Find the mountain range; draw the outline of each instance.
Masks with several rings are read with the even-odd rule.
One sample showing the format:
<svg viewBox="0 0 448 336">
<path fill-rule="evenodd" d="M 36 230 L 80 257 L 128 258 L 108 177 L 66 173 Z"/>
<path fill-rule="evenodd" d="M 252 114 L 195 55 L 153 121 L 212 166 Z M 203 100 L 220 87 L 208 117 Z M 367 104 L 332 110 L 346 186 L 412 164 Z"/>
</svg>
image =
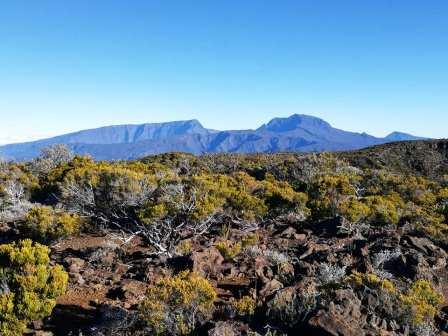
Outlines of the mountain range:
<svg viewBox="0 0 448 336">
<path fill-rule="evenodd" d="M 383 138 L 373 136 L 366 133 L 349 132 L 332 127 L 329 123 L 319 118 L 307 115 L 295 114 L 285 118 L 275 118 L 255 130 L 235 130 L 221 131 L 204 128 L 198 120 L 177 121 L 162 123 L 149 123 L 137 125 L 126 125 L 110 126 L 76 132 L 31 142 L 12 144 L 0 146 L 0 156 L 9 160 L 28 160 L 38 156 L 42 148 L 55 144 L 65 144 L 78 154 L 87 154 L 99 160 L 115 160 L 134 159 L 153 154 L 176 151 L 187 152 L 195 154 L 224 152 L 239 153 L 268 152 L 306 152 L 337 151 L 357 149 L 390 142 L 423 139 L 406 133 L 394 132 Z"/>
</svg>

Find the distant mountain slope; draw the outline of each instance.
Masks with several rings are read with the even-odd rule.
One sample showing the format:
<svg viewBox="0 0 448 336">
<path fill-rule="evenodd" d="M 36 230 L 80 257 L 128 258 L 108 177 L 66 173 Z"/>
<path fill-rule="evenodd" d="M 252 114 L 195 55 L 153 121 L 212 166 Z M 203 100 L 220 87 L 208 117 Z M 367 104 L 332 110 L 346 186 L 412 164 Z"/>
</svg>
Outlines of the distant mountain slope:
<svg viewBox="0 0 448 336">
<path fill-rule="evenodd" d="M 388 143 L 355 151 L 337 153 L 337 155 L 347 160 L 354 166 L 364 169 L 368 168 L 373 169 L 386 169 L 390 171 L 407 174 L 420 175 L 437 179 L 441 179 L 448 175 L 448 140 L 442 139 L 440 140 L 425 140 Z"/>
<path fill-rule="evenodd" d="M 419 140 L 423 140 L 426 138 L 414 136 L 406 133 L 398 132 L 394 132 L 383 138 L 389 141 L 402 141 Z"/>
<path fill-rule="evenodd" d="M 379 138 L 363 133 L 349 132 L 334 128 L 324 120 L 311 116 L 295 114 L 286 118 L 275 118 L 255 130 L 240 130 L 218 131 L 205 128 L 196 120 L 179 121 L 136 125 L 123 125 L 103 127 L 95 129 L 86 130 L 32 142 L 0 146 L 0 156 L 15 160 L 26 160 L 31 159 L 39 154 L 41 149 L 52 144 L 62 143 L 67 145 L 79 154 L 89 154 L 100 160 L 134 159 L 148 155 L 172 151 L 181 151 L 195 154 L 221 152 L 227 152 L 250 153 L 254 152 L 317 151 L 339 151 L 357 149 L 398 140 L 421 139 L 404 133 L 395 132 L 384 138 Z"/>
</svg>

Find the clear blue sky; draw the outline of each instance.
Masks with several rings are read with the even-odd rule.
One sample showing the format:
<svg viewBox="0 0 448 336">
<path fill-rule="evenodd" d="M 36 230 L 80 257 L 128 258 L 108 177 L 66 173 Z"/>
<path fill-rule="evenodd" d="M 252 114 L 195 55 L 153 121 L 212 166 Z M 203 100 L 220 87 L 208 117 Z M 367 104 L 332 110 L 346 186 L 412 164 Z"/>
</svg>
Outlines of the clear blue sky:
<svg viewBox="0 0 448 336">
<path fill-rule="evenodd" d="M 380 136 L 394 130 L 435 137 L 448 137 L 448 1 L 382 0 L 369 1 L 223 0 L 103 0 L 47 1 L 11 0 L 0 3 L 0 142 L 17 141 L 110 124 L 154 122 L 197 118 L 207 127 L 219 129 L 238 129 L 256 127 L 273 117 L 301 113 L 318 116 L 343 129 L 366 132 Z"/>
</svg>

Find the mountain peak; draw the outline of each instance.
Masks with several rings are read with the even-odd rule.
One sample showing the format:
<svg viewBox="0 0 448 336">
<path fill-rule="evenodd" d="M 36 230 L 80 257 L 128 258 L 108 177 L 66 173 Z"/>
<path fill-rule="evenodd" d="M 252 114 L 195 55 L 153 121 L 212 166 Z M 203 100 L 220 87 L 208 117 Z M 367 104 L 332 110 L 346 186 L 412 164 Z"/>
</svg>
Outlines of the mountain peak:
<svg viewBox="0 0 448 336">
<path fill-rule="evenodd" d="M 391 133 L 384 138 L 385 139 L 389 141 L 400 141 L 419 140 L 423 139 L 425 138 L 415 136 L 407 133 L 394 131 L 396 132 L 394 132 Z"/>
<path fill-rule="evenodd" d="M 180 151 L 198 154 L 203 153 L 228 152 L 270 152 L 287 151 L 291 152 L 302 151 L 337 151 L 361 148 L 384 143 L 406 140 L 414 140 L 419 138 L 405 133 L 395 132 L 391 134 L 386 138 L 377 138 L 364 133 L 349 132 L 335 128 L 322 119 L 308 115 L 294 114 L 288 117 L 273 119 L 256 130 L 218 131 L 204 128 L 198 120 L 194 119 L 189 120 L 131 125 L 118 125 L 80 131 L 51 138 L 27 143 L 0 146 L 0 157 L 15 160 L 28 160 L 37 157 L 41 149 L 53 144 L 66 144 L 77 154 L 83 155 L 87 154 L 99 160 L 113 160 L 132 159 L 153 154 L 176 151 Z"/>
<path fill-rule="evenodd" d="M 270 121 L 266 124 L 262 125 L 258 130 L 262 130 L 274 132 L 286 132 L 295 130 L 299 128 L 307 129 L 311 131 L 318 128 L 322 128 L 326 129 L 331 127 L 329 123 L 317 117 L 301 114 L 294 114 L 290 116 L 283 118 L 275 118 Z"/>
<path fill-rule="evenodd" d="M 187 127 L 191 129 L 200 129 L 204 130 L 205 129 L 201 123 L 196 119 L 190 119 L 192 120 L 187 120 L 184 122 Z"/>
</svg>

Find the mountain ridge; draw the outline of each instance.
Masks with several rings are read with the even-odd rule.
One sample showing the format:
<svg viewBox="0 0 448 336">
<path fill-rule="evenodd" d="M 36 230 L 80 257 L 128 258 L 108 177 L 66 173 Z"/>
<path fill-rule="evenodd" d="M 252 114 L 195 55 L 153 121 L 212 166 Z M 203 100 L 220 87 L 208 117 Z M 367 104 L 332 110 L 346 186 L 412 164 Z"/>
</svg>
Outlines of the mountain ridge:
<svg viewBox="0 0 448 336">
<path fill-rule="evenodd" d="M 10 160 L 29 160 L 39 155 L 41 149 L 47 146 L 60 143 L 67 145 L 77 154 L 88 154 L 98 160 L 111 160 L 134 159 L 148 155 L 172 151 L 182 151 L 195 154 L 225 152 L 249 153 L 258 152 L 309 152 L 336 151 L 358 149 L 394 141 L 413 140 L 424 139 L 406 133 L 394 132 L 383 138 L 376 137 L 365 133 L 350 132 L 335 128 L 323 119 L 308 115 L 300 114 L 294 114 L 288 117 L 275 118 L 255 129 L 241 130 L 215 130 L 206 128 L 196 119 L 156 123 L 130 124 L 106 126 L 69 133 L 50 138 L 34 141 L 0 146 L 0 156 Z"/>
</svg>

